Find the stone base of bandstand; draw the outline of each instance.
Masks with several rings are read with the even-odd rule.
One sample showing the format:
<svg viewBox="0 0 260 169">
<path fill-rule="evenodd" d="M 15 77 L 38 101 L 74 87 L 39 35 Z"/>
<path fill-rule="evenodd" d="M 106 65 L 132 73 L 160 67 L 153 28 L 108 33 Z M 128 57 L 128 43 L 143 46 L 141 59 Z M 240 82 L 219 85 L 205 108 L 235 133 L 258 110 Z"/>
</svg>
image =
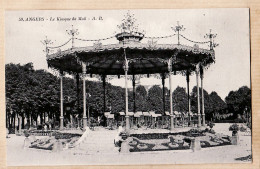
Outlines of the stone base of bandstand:
<svg viewBox="0 0 260 169">
<path fill-rule="evenodd" d="M 180 126 L 181 127 L 176 127 L 172 129 L 147 129 L 143 128 L 145 129 L 139 128 L 138 130 L 130 129 L 129 132 L 130 136 L 132 134 L 145 134 L 160 133 L 177 133 L 186 132 L 190 130 L 191 129 L 198 129 L 203 130 L 207 127 L 206 126 L 202 126 L 198 128 L 197 126 L 193 127 L 184 127 L 184 128 Z"/>
</svg>

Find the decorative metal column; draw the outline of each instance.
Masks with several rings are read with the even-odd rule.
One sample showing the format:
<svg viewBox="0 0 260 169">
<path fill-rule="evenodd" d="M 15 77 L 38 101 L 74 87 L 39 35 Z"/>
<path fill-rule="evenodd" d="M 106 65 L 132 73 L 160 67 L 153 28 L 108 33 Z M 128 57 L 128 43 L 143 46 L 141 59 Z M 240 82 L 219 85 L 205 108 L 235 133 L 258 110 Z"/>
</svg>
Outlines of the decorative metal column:
<svg viewBox="0 0 260 169">
<path fill-rule="evenodd" d="M 199 92 L 200 94 L 199 89 L 199 65 L 197 65 L 196 68 L 196 74 L 197 88 L 197 97 L 198 111 L 198 127 L 201 127 L 201 121 L 200 106 L 200 97 Z"/>
<path fill-rule="evenodd" d="M 72 24 L 72 29 L 68 30 L 65 31 L 70 35 L 71 35 L 72 46 L 72 50 L 74 47 L 74 43 L 75 35 L 78 35 L 79 34 L 78 29 L 74 29 Z"/>
<path fill-rule="evenodd" d="M 191 117 L 191 112 L 190 107 L 191 109 L 190 101 L 190 97 L 189 84 L 190 80 L 189 75 L 190 77 L 190 73 L 188 70 L 186 74 L 187 88 L 188 102 L 188 111 L 190 124 L 192 127 L 191 120 L 192 120 Z"/>
<path fill-rule="evenodd" d="M 136 110 L 136 97 L 135 84 L 135 79 L 136 81 L 135 76 L 134 74 L 132 79 L 133 91 L 133 111 L 135 114 Z"/>
<path fill-rule="evenodd" d="M 200 66 L 200 74 L 201 82 L 201 86 L 202 94 L 201 92 L 202 102 L 202 126 L 205 126 L 205 119 L 204 104 L 204 96 L 203 85 L 204 71 L 202 66 Z"/>
<path fill-rule="evenodd" d="M 76 80 L 77 94 L 77 112 L 79 116 L 80 108 L 80 104 L 79 101 L 80 103 L 79 94 L 80 90 L 79 89 L 79 84 L 80 78 L 79 80 L 80 76 L 79 78 L 79 73 L 76 73 Z"/>
<path fill-rule="evenodd" d="M 161 75 L 162 82 L 163 92 L 163 114 L 165 114 L 165 75 L 163 72 Z"/>
<path fill-rule="evenodd" d="M 214 40 L 216 38 L 217 34 L 213 34 L 211 28 L 209 34 L 207 34 L 203 37 L 206 38 L 208 38 L 210 42 L 210 50 L 215 50 L 213 49 L 219 45 L 220 44 L 215 43 Z"/>
<path fill-rule="evenodd" d="M 83 127 L 84 129 L 87 127 L 87 123 L 86 108 L 86 86 L 85 82 L 86 72 L 86 64 L 84 63 L 82 63 L 82 67 L 83 83 Z"/>
<path fill-rule="evenodd" d="M 104 98 L 103 102 L 104 106 L 103 104 L 104 108 L 104 114 L 106 111 L 106 75 L 102 75 L 103 89 L 103 100 Z"/>
<path fill-rule="evenodd" d="M 125 57 L 125 63 L 124 67 L 125 75 L 125 113 L 126 113 L 125 117 L 126 123 L 126 131 L 129 131 L 130 129 L 130 124 L 128 112 L 128 85 L 127 81 L 128 73 L 127 75 L 129 66 L 128 63 L 128 61 Z"/>
<path fill-rule="evenodd" d="M 63 94 L 63 75 L 64 77 L 62 70 L 60 73 L 60 130 L 63 130 L 64 124 L 62 123 L 64 123 L 63 108 L 63 99 L 64 101 Z"/>
<path fill-rule="evenodd" d="M 178 41 L 178 45 L 180 45 L 180 37 L 179 39 L 180 35 L 180 31 L 184 31 L 185 29 L 182 24 L 181 26 L 179 23 L 179 21 L 177 21 L 177 26 L 171 28 L 176 32 L 177 32 Z"/>
<path fill-rule="evenodd" d="M 171 83 L 172 85 L 171 81 L 172 69 L 172 58 L 170 58 L 168 62 L 169 79 L 170 97 L 170 130 L 173 130 L 174 128 L 174 118 L 173 111 L 173 107 L 172 103 L 173 105 L 172 94 L 172 87 Z"/>
</svg>

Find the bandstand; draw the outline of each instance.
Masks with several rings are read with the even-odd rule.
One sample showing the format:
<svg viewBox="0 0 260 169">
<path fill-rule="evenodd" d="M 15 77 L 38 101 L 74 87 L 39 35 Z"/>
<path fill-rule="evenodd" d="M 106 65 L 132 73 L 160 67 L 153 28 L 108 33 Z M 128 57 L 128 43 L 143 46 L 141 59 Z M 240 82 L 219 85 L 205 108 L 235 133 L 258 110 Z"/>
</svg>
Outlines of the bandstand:
<svg viewBox="0 0 260 169">
<path fill-rule="evenodd" d="M 125 112 L 119 112 L 125 115 L 126 130 L 130 130 L 130 113 L 128 109 L 128 78 L 131 77 L 134 96 L 135 100 L 135 81 L 138 76 L 156 76 L 162 78 L 163 93 L 165 93 L 165 79 L 169 78 L 170 102 L 170 111 L 165 110 L 165 94 L 163 94 L 164 112 L 163 116 L 170 115 L 170 129 L 174 131 L 175 115 L 173 108 L 172 85 L 173 79 L 173 75 L 181 75 L 186 76 L 188 98 L 187 102 L 189 119 L 191 120 L 190 92 L 189 87 L 190 76 L 195 74 L 197 83 L 197 100 L 198 108 L 197 113 L 198 127 L 205 126 L 204 97 L 203 94 L 203 78 L 204 70 L 208 68 L 210 64 L 214 63 L 215 57 L 214 47 L 218 46 L 214 42 L 215 35 L 211 33 L 206 34 L 207 41 L 203 42 L 196 42 L 190 40 L 180 33 L 184 28 L 178 24 L 173 30 L 175 33 L 169 36 L 163 37 L 146 37 L 144 33 L 138 31 L 135 25 L 135 19 L 128 13 L 120 26 L 121 32 L 110 38 L 116 38 L 119 43 L 104 45 L 100 41 L 108 39 L 89 40 L 77 38 L 78 31 L 73 28 L 67 32 L 71 35 L 71 39 L 64 44 L 71 44 L 68 50 L 62 50 L 58 47 L 54 47 L 50 46 L 50 40 L 45 39 L 47 62 L 49 67 L 60 72 L 60 129 L 63 129 L 63 76 L 66 74 L 75 74 L 83 79 L 83 124 L 85 128 L 87 126 L 86 93 L 85 79 L 88 74 L 89 77 L 100 76 L 103 82 L 104 88 L 106 78 L 125 78 Z M 178 44 L 160 44 L 155 41 L 161 38 L 167 38 L 175 36 L 178 40 Z M 94 41 L 93 45 L 85 47 L 77 47 L 74 42 L 77 40 L 82 41 Z M 190 46 L 181 44 L 181 38 L 189 41 L 195 44 Z M 135 102 L 134 100 L 134 112 L 137 121 L 142 113 L 135 110 Z M 198 44 L 209 44 L 209 49 L 200 48 Z M 201 80 L 202 101 L 200 104 L 200 99 L 199 80 Z M 142 39 L 149 39 L 148 43 L 142 43 Z M 50 50 L 55 50 L 55 52 L 50 52 Z"/>
</svg>

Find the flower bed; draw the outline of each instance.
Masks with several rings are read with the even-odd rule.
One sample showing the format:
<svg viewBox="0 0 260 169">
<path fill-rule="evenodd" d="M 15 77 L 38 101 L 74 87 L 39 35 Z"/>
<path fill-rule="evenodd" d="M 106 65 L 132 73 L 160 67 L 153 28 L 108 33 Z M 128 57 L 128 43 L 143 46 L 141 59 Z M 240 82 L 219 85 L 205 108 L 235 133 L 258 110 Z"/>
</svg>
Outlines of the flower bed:
<svg viewBox="0 0 260 169">
<path fill-rule="evenodd" d="M 165 150 L 183 150 L 191 148 L 189 147 L 191 146 L 187 143 L 185 144 L 181 144 L 173 142 L 168 142 L 170 143 L 162 143 L 164 144 L 161 144 L 165 146 L 169 148 Z"/>
<path fill-rule="evenodd" d="M 52 133 L 56 136 L 54 137 L 49 137 L 40 139 L 36 139 L 33 143 L 32 141 L 30 148 L 33 148 L 47 150 L 52 150 L 53 148 L 54 143 L 57 141 L 57 138 L 62 144 L 64 148 L 67 144 L 68 146 L 68 148 L 73 147 L 72 145 L 79 139 L 81 135 L 79 134 L 70 133 L 66 133 L 54 132 L 56 133 Z"/>
<path fill-rule="evenodd" d="M 189 144 L 187 143 L 183 143 L 167 142 L 167 140 L 161 142 L 161 143 L 157 140 L 159 139 L 149 140 L 153 142 L 154 143 L 148 143 L 144 141 L 142 141 L 136 138 L 134 138 L 132 139 L 134 140 L 129 143 L 130 147 L 130 152 L 134 152 L 149 151 L 155 151 L 172 150 L 180 150 L 189 149 Z"/>
<path fill-rule="evenodd" d="M 152 151 L 152 148 L 156 145 L 154 144 L 145 143 L 141 141 L 137 138 L 133 138 L 133 141 L 129 142 L 130 148 L 130 152 L 134 152 L 147 151 Z"/>
<path fill-rule="evenodd" d="M 229 136 L 224 135 L 220 134 L 214 134 L 210 132 L 206 132 L 205 130 L 200 130 L 194 129 L 196 130 L 191 130 L 187 132 L 177 133 L 162 133 L 140 134 L 133 134 L 129 137 L 133 137 L 133 141 L 132 140 L 129 144 L 130 148 L 130 152 L 151 151 L 173 150 L 181 150 L 190 149 L 190 147 L 191 143 L 194 138 L 199 139 L 202 148 L 213 147 L 218 146 L 231 145 L 231 141 L 229 137 Z"/>
<path fill-rule="evenodd" d="M 52 150 L 54 142 L 52 141 L 51 143 L 51 139 L 46 140 L 38 139 L 33 142 L 31 144 L 30 148 L 33 148 L 47 150 Z"/>
</svg>

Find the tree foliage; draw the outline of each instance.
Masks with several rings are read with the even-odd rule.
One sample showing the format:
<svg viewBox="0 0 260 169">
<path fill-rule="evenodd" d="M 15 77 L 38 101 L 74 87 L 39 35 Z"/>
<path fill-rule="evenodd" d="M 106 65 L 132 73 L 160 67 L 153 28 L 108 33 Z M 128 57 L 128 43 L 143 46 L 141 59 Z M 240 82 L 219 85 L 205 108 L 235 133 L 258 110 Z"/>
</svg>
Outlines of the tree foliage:
<svg viewBox="0 0 260 169">
<path fill-rule="evenodd" d="M 147 92 L 145 88 L 145 87 L 140 85 L 140 87 L 139 85 L 136 89 L 136 109 L 137 111 L 141 111 L 146 112 L 144 111 L 149 111 L 147 100 L 148 96 L 147 97 Z"/>
<path fill-rule="evenodd" d="M 205 116 L 207 120 L 211 120 L 215 113 L 220 113 L 225 112 L 226 108 L 226 104 L 217 93 L 213 91 L 212 93 L 208 94 L 208 92 L 207 91 L 203 89 L 204 98 L 204 108 Z M 198 111 L 197 91 L 197 88 L 195 85 L 191 93 L 191 111 L 197 113 Z M 200 108 L 202 114 L 202 89 L 200 88 L 199 87 L 200 103 Z"/>
<path fill-rule="evenodd" d="M 163 94 L 162 90 L 159 86 L 155 85 L 151 87 L 148 92 L 148 98 L 147 98 L 149 110 L 151 111 L 155 111 L 157 113 L 162 113 L 163 111 L 163 99 L 162 101 Z"/>
<path fill-rule="evenodd" d="M 188 96 L 185 90 L 185 88 L 181 87 L 178 86 L 174 91 L 173 94 L 173 109 L 174 111 L 183 112 L 188 112 Z"/>
<path fill-rule="evenodd" d="M 32 62 L 24 65 L 10 63 L 5 66 L 6 92 L 6 110 L 8 116 L 13 116 L 16 114 L 36 120 L 39 115 L 43 119 L 43 114 L 47 113 L 54 121 L 58 121 L 60 114 L 60 78 L 44 70 L 34 70 Z M 210 118 L 215 113 L 221 113 L 226 112 L 226 109 L 236 115 L 240 114 L 241 115 L 245 114 L 245 111 L 251 111 L 251 91 L 248 87 L 244 86 L 235 91 L 231 91 L 224 101 L 220 98 L 216 92 L 209 93 L 203 89 L 206 118 Z M 70 77 L 63 77 L 64 112 L 65 119 L 70 118 L 70 115 L 82 117 L 83 111 L 83 101 L 82 80 L 79 80 L 78 91 L 76 80 Z M 148 91 L 144 86 L 140 85 L 136 87 L 135 93 L 136 111 L 154 111 L 157 113 L 163 113 L 163 91 L 161 87 L 157 85 L 152 86 Z M 86 81 L 86 104 L 92 118 L 103 115 L 104 107 L 104 90 L 102 82 Z M 106 83 L 105 88 L 106 95 L 105 102 L 106 107 L 105 111 L 110 111 L 116 115 L 120 112 L 125 110 L 125 89 L 121 87 L 116 86 Z M 184 88 L 178 86 L 173 92 L 173 110 L 183 112 L 188 112 L 188 96 Z M 195 114 L 197 111 L 197 87 L 193 87 L 191 94 L 191 109 Z M 133 101 L 134 103 L 133 91 L 128 90 L 129 111 L 133 111 Z M 169 90 L 165 87 L 165 110 L 168 111 L 170 107 L 169 102 Z M 79 103 L 77 96 L 77 90 L 79 93 Z M 200 101 L 201 99 L 201 87 L 200 89 Z"/>
<path fill-rule="evenodd" d="M 234 118 L 238 118 L 240 114 L 245 116 L 247 114 L 251 115 L 251 89 L 250 89 L 246 86 L 241 86 L 237 91 L 233 91 L 229 92 L 228 96 L 225 99 L 229 111 L 234 113 Z"/>
</svg>

